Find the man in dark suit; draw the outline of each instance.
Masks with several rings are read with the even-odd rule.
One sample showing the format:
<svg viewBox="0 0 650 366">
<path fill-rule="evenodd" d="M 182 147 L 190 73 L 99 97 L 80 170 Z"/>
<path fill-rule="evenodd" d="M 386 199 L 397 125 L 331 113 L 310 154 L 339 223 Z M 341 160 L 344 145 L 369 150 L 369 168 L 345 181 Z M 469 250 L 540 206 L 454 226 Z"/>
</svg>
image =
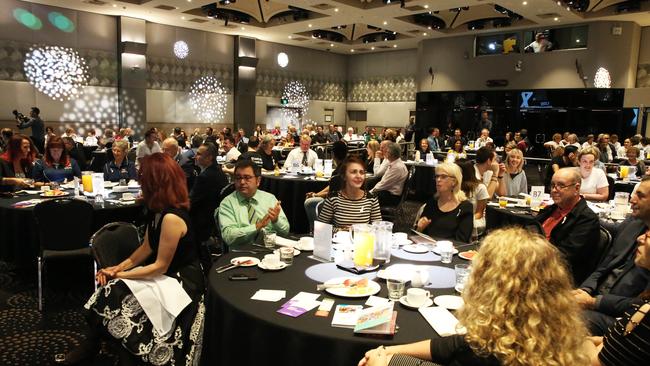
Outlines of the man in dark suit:
<svg viewBox="0 0 650 366">
<path fill-rule="evenodd" d="M 201 172 L 196 178 L 193 186 L 190 192 L 190 216 L 192 224 L 197 240 L 200 242 L 207 240 L 216 227 L 213 219 L 215 209 L 220 205 L 220 193 L 223 188 L 228 185 L 227 178 L 216 161 L 218 154 L 218 150 L 214 144 L 210 143 L 203 143 L 196 152 L 195 157 L 196 165 L 200 168 Z"/>
<path fill-rule="evenodd" d="M 647 270 L 635 266 L 634 261 L 637 249 L 637 238 L 646 232 L 650 226 L 650 182 L 649 178 L 643 180 L 630 200 L 633 210 L 632 217 L 619 226 L 618 232 L 611 248 L 600 265 L 573 293 L 576 300 L 585 311 L 584 318 L 592 335 L 600 336 L 604 335 L 607 328 L 615 323 L 616 317 L 621 317 L 630 306 L 641 301 L 637 298 L 640 293 L 647 289 L 650 284 L 650 276 Z"/>
<path fill-rule="evenodd" d="M 182 169 L 185 174 L 188 190 L 192 188 L 194 183 L 195 178 L 197 174 L 196 169 L 194 162 L 188 155 L 183 153 L 179 146 L 177 139 L 173 137 L 169 137 L 163 141 L 162 146 L 162 151 L 166 154 L 173 158 L 179 165 Z"/>
<path fill-rule="evenodd" d="M 553 176 L 551 182 L 551 194 L 554 204 L 542 210 L 536 218 L 543 227 L 546 238 L 563 253 L 570 267 L 575 283 L 581 283 L 596 267 L 598 258 L 593 255 L 592 246 L 599 241 L 599 223 L 597 215 L 587 206 L 586 200 L 580 196 L 580 190 L 581 178 L 576 169 L 565 168 L 557 171 Z"/>
</svg>

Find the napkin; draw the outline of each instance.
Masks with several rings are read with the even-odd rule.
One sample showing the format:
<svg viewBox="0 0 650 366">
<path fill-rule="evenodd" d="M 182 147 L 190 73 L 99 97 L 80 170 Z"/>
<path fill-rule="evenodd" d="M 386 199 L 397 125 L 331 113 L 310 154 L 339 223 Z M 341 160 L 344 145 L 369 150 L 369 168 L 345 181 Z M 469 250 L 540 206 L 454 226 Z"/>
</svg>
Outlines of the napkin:
<svg viewBox="0 0 650 366">
<path fill-rule="evenodd" d="M 298 241 L 294 240 L 292 240 L 278 236 L 276 236 L 275 244 L 281 246 L 293 247 L 297 247 L 298 245 Z"/>
<path fill-rule="evenodd" d="M 260 289 L 250 298 L 254 300 L 275 302 L 278 301 L 286 296 L 286 290 L 266 290 Z"/>
<path fill-rule="evenodd" d="M 151 321 L 153 326 L 159 334 L 166 335 L 172 330 L 176 318 L 185 307 L 191 303 L 191 299 L 176 279 L 164 275 L 160 275 L 151 279 L 141 279 L 137 280 L 121 279 L 129 288 L 143 309 L 147 316 Z"/>
<path fill-rule="evenodd" d="M 420 307 L 418 310 L 426 320 L 440 336 L 444 337 L 456 334 L 462 334 L 457 329 L 458 322 L 457 318 L 446 309 L 441 307 Z"/>
</svg>

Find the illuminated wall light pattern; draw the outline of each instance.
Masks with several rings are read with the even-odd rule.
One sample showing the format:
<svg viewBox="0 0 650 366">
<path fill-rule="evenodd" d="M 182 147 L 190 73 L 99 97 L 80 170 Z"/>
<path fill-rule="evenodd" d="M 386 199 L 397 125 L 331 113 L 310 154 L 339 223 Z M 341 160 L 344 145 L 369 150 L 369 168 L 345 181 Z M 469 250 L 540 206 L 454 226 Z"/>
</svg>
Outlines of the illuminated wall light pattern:
<svg viewBox="0 0 650 366">
<path fill-rule="evenodd" d="M 53 26 L 64 32 L 69 33 L 75 31 L 75 26 L 73 22 L 69 18 L 62 14 L 58 12 L 52 12 L 48 14 L 48 19 Z"/>
<path fill-rule="evenodd" d="M 594 86 L 597 88 L 610 88 L 611 86 L 611 79 L 610 74 L 606 68 L 600 67 L 597 71 L 594 78 Z"/>
<path fill-rule="evenodd" d="M 40 19 L 30 12 L 26 10 L 21 8 L 16 8 L 18 9 L 14 9 L 13 14 L 14 18 L 21 24 L 30 29 L 35 30 L 40 30 L 42 27 L 42 23 Z"/>
<path fill-rule="evenodd" d="M 179 59 L 183 59 L 187 57 L 189 53 L 189 48 L 187 43 L 181 40 L 174 43 L 173 50 L 175 56 Z"/>
<path fill-rule="evenodd" d="M 288 100 L 287 107 L 297 108 L 301 109 L 302 113 L 300 113 L 304 116 L 306 115 L 309 105 L 309 94 L 303 84 L 299 82 L 295 81 L 290 81 L 285 87 L 281 98 Z"/>
<path fill-rule="evenodd" d="M 226 90 L 218 80 L 211 76 L 202 76 L 193 83 L 190 89 L 189 96 L 190 107 L 200 120 L 210 123 L 221 121 L 224 117 L 227 104 L 227 97 Z"/>
<path fill-rule="evenodd" d="M 119 126 L 118 109 L 118 92 L 116 88 L 91 87 L 85 87 L 82 95 L 78 98 L 64 103 L 64 110 L 59 120 L 62 122 L 71 122 L 72 127 L 81 135 L 85 135 L 89 129 L 95 129 L 99 134 L 108 128 L 115 129 Z M 129 127 L 133 129 L 136 134 L 140 135 L 142 132 L 143 123 L 144 113 L 133 98 L 129 97 L 127 93 L 123 91 L 122 98 L 122 109 L 126 117 L 123 127 Z"/>
<path fill-rule="evenodd" d="M 32 85 L 40 91 L 53 99 L 63 101 L 70 99 L 79 95 L 82 91 L 82 87 L 88 83 L 88 68 L 83 58 L 74 49 L 56 46 L 43 46 L 41 47 L 32 47 L 27 54 L 23 65 L 27 78 Z"/>
</svg>

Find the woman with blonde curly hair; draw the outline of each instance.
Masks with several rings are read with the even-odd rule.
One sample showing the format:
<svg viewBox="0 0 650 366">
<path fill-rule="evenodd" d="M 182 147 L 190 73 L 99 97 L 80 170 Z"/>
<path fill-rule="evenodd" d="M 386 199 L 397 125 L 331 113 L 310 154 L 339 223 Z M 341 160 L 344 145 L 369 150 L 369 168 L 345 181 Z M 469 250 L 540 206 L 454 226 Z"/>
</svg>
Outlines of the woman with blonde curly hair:
<svg viewBox="0 0 650 366">
<path fill-rule="evenodd" d="M 466 334 L 423 341 L 411 344 L 383 347 L 367 352 L 358 366 L 387 364 L 394 365 L 419 365 L 424 359 L 450 366 L 461 365 L 494 365 L 513 366 L 534 365 L 557 366 L 589 365 L 589 356 L 586 339 L 587 332 L 580 316 L 580 309 L 571 296 L 572 285 L 569 274 L 558 250 L 542 237 L 521 228 L 508 228 L 494 231 L 486 237 L 473 261 L 471 274 L 462 296 L 465 304 L 456 314 L 460 323 L 466 330 Z"/>
</svg>

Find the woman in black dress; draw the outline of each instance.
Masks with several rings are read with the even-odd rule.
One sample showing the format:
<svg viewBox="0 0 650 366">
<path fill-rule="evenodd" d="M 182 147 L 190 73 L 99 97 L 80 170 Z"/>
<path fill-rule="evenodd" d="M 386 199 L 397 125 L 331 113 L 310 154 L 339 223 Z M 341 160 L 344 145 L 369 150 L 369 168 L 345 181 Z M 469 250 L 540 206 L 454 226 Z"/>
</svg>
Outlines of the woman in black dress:
<svg viewBox="0 0 650 366">
<path fill-rule="evenodd" d="M 204 275 L 199 262 L 198 247 L 192 235 L 188 211 L 189 199 L 183 171 L 172 158 L 163 153 L 156 153 L 142 158 L 140 183 L 142 188 L 144 202 L 151 213 L 142 245 L 119 265 L 102 269 L 97 273 L 97 280 L 101 286 L 88 301 L 85 306 L 89 311 L 90 328 L 99 329 L 102 334 L 120 343 L 138 362 L 156 365 L 189 365 L 199 362 L 203 324 L 205 310 L 203 300 L 205 289 Z M 190 302 L 182 308 L 163 334 L 160 326 L 155 327 L 147 314 L 155 314 L 147 307 L 143 308 L 131 290 L 133 283 L 140 284 L 142 280 L 171 279 L 181 284 L 173 293 L 166 293 L 170 287 L 162 287 L 165 297 L 176 298 L 189 298 Z M 76 354 L 74 350 L 66 356 L 65 363 L 72 364 L 88 358 L 97 348 L 98 333 L 87 341 Z M 162 303 L 156 306 L 162 309 Z"/>
</svg>

